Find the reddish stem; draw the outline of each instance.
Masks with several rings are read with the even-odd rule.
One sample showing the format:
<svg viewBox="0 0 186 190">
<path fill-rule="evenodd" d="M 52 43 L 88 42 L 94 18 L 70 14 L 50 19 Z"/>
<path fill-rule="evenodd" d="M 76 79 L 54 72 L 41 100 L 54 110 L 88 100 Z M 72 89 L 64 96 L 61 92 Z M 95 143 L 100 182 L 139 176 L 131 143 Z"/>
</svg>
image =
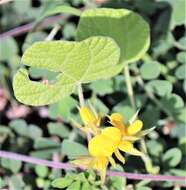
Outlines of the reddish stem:
<svg viewBox="0 0 186 190">
<path fill-rule="evenodd" d="M 0 149 L 0 157 L 10 159 L 19 160 L 28 163 L 36 164 L 40 165 L 44 165 L 53 168 L 60 169 L 71 170 L 76 168 L 78 167 L 72 164 L 56 162 L 32 157 L 19 154 L 11 152 L 5 151 L 1 151 Z M 110 176 L 118 176 L 125 177 L 129 179 L 139 180 L 143 180 L 162 181 L 170 181 L 175 182 L 182 181 L 186 181 L 186 176 L 177 176 L 159 175 L 140 174 L 122 172 L 116 171 L 107 171 L 107 175 Z M 82 169 L 83 171 L 83 168 L 79 168 Z"/>
<path fill-rule="evenodd" d="M 29 31 L 34 27 L 34 23 L 28 23 L 30 24 L 26 24 L 15 28 L 1 34 L 0 35 L 0 39 L 2 39 L 6 38 L 10 36 L 17 36 L 21 34 L 25 33 Z M 56 16 L 51 17 L 44 19 L 46 20 L 43 20 L 40 26 L 42 28 L 46 27 L 50 24 L 55 23 L 60 20 L 64 18 L 64 15 L 58 15 Z"/>
</svg>

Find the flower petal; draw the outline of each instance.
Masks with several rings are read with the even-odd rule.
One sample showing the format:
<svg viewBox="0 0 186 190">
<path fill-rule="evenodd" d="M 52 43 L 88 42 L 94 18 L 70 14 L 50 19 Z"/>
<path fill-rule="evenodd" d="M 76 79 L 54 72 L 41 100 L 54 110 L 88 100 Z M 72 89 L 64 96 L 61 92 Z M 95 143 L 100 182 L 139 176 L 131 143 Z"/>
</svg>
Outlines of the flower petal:
<svg viewBox="0 0 186 190">
<path fill-rule="evenodd" d="M 142 128 L 143 126 L 143 122 L 140 120 L 136 120 L 133 124 L 129 125 L 129 127 L 127 129 L 128 134 L 130 135 L 134 135 L 139 132 Z"/>
<path fill-rule="evenodd" d="M 125 152 L 131 151 L 129 150 L 133 148 L 133 144 L 131 142 L 127 141 L 121 141 L 121 142 L 118 147 L 119 149 Z"/>
<path fill-rule="evenodd" d="M 108 156 L 109 161 L 114 169 L 116 167 L 116 163 L 114 159 L 110 156 L 109 158 Z"/>
<path fill-rule="evenodd" d="M 121 154 L 118 149 L 114 152 L 114 153 L 118 160 L 124 164 L 125 163 L 125 159 Z"/>
<path fill-rule="evenodd" d="M 108 138 L 110 139 L 110 141 L 118 143 L 119 142 L 121 138 L 121 134 L 120 130 L 114 127 L 107 127 L 102 130 L 102 135 L 103 135 Z"/>
<path fill-rule="evenodd" d="M 90 123 L 95 123 L 97 120 L 96 116 L 86 107 L 81 107 L 79 110 L 81 118 L 85 125 L 89 124 Z"/>
<path fill-rule="evenodd" d="M 122 115 L 118 113 L 113 113 L 110 117 L 109 115 L 110 122 L 113 126 L 119 129 L 124 136 L 126 133 L 126 128 L 124 124 L 124 120 Z"/>
</svg>

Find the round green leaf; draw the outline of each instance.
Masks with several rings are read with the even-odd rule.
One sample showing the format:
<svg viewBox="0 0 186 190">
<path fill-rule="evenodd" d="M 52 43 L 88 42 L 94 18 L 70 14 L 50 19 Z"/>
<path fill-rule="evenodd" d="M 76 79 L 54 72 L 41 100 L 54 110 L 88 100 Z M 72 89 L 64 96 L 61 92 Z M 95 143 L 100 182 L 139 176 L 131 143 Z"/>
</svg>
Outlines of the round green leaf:
<svg viewBox="0 0 186 190">
<path fill-rule="evenodd" d="M 176 73 L 175 74 L 178 79 L 186 79 L 186 65 L 185 64 L 180 66 L 176 69 Z"/>
<path fill-rule="evenodd" d="M 125 64 L 136 61 L 142 57 L 147 50 L 150 42 L 149 27 L 146 21 L 142 17 L 135 13 L 129 10 L 125 9 L 97 8 L 91 9 L 85 11 L 81 14 L 80 19 L 78 26 L 77 33 L 77 39 L 82 40 L 87 38 L 91 36 L 108 36 L 114 39 L 118 44 L 121 50 L 121 55 L 120 62 Z"/>
<path fill-rule="evenodd" d="M 62 143 L 62 154 L 66 155 L 71 158 L 78 157 L 76 156 L 88 155 L 88 151 L 86 147 L 79 143 L 68 140 L 64 140 Z"/>
<path fill-rule="evenodd" d="M 149 82 L 146 87 L 150 89 L 150 90 L 154 92 L 158 95 L 161 96 L 165 96 L 166 94 L 170 94 L 172 91 L 172 85 L 169 81 L 163 80 L 153 80 Z"/>
<path fill-rule="evenodd" d="M 69 186 L 73 181 L 73 179 L 69 177 L 66 177 L 62 178 L 58 178 L 53 181 L 51 185 L 53 186 L 51 187 L 60 188 L 64 188 Z"/>
<path fill-rule="evenodd" d="M 149 79 L 153 79 L 157 78 L 160 74 L 160 67 L 159 63 L 155 62 L 151 61 L 153 62 L 145 63 L 140 67 L 140 72 L 143 78 L 149 80 Z"/>
<path fill-rule="evenodd" d="M 46 166 L 38 165 L 36 166 L 35 167 L 35 171 L 38 176 L 42 178 L 46 177 L 48 174 L 48 168 Z"/>
<path fill-rule="evenodd" d="M 186 64 L 186 52 L 181 52 L 177 54 L 177 60 L 181 63 Z"/>
<path fill-rule="evenodd" d="M 14 38 L 10 37 L 3 39 L 0 40 L 0 60 L 5 61 L 10 60 L 14 55 L 18 53 L 18 49 L 16 41 L 15 42 Z"/>
<path fill-rule="evenodd" d="M 66 190 L 80 190 L 80 185 L 81 185 L 80 181 L 76 181 L 72 183 Z"/>
<path fill-rule="evenodd" d="M 167 163 L 168 163 L 169 166 L 173 167 L 177 166 L 180 162 L 182 157 L 182 153 L 181 153 L 180 149 L 176 148 L 171 148 L 173 149 L 169 149 L 163 156 L 163 161 Z"/>
</svg>

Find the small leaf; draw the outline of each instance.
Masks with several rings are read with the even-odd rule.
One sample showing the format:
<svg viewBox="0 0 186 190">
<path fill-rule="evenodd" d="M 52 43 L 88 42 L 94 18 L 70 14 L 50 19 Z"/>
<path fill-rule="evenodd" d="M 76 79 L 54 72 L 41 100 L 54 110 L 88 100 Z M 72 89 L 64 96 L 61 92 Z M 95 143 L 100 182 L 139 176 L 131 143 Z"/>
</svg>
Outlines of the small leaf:
<svg viewBox="0 0 186 190">
<path fill-rule="evenodd" d="M 5 168 L 10 170 L 14 173 L 20 172 L 18 171 L 20 170 L 22 165 L 21 161 L 17 160 L 8 159 L 2 158 L 1 161 L 1 165 Z"/>
<path fill-rule="evenodd" d="M 41 128 L 38 127 L 38 126 L 31 124 L 29 125 L 28 125 L 27 129 L 28 127 L 28 136 L 33 139 L 35 139 L 41 137 L 43 133 L 41 129 Z"/>
<path fill-rule="evenodd" d="M 163 161 L 167 163 L 168 163 L 169 166 L 173 167 L 177 166 L 180 162 L 182 158 L 182 154 L 180 150 L 181 149 L 175 148 L 171 148 L 173 149 L 170 149 L 166 152 L 165 153 L 163 156 Z"/>
<path fill-rule="evenodd" d="M 172 88 L 173 88 L 171 83 L 169 81 L 163 80 L 153 80 L 149 82 L 148 82 L 146 86 L 147 88 L 155 93 L 160 96 L 164 96 L 171 93 L 172 92 Z"/>
<path fill-rule="evenodd" d="M 58 178 L 53 181 L 51 185 L 53 186 L 51 187 L 60 188 L 64 188 L 69 186 L 73 181 L 73 179 L 69 177 L 66 177 L 62 178 Z"/>
<path fill-rule="evenodd" d="M 103 96 L 105 95 L 113 92 L 113 82 L 110 80 L 102 80 L 100 81 L 96 81 L 90 84 L 89 86 L 92 91 L 96 94 Z"/>
<path fill-rule="evenodd" d="M 79 16 L 81 15 L 81 11 L 80 10 L 73 7 L 62 5 L 61 6 L 57 6 L 54 8 L 49 9 L 47 12 L 46 11 L 43 17 L 45 17 L 57 14 L 65 13 L 74 15 Z"/>
<path fill-rule="evenodd" d="M 177 60 L 181 63 L 186 64 L 186 52 L 179 52 L 177 55 Z"/>
<path fill-rule="evenodd" d="M 79 144 L 79 143 L 67 140 L 64 140 L 62 143 L 62 154 L 66 155 L 71 158 L 78 157 L 76 156 L 88 155 L 88 151 L 86 147 L 81 144 Z"/>
<path fill-rule="evenodd" d="M 78 103 L 74 98 L 70 97 L 66 97 L 64 98 L 58 102 L 54 104 L 49 106 L 49 116 L 54 119 L 58 118 L 62 118 L 66 120 L 69 120 L 71 116 L 72 109 L 76 107 Z"/>
<path fill-rule="evenodd" d="M 91 186 L 87 181 L 83 183 L 82 186 L 81 190 L 92 190 Z"/>
<path fill-rule="evenodd" d="M 185 64 L 180 66 L 176 69 L 176 70 L 175 74 L 178 79 L 186 79 L 186 65 Z"/>
<path fill-rule="evenodd" d="M 143 78 L 149 80 L 149 79 L 153 79 L 157 78 L 160 74 L 160 67 L 159 63 L 155 62 L 150 62 L 148 63 L 144 63 L 140 68 L 140 72 Z"/>
<path fill-rule="evenodd" d="M 22 63 L 28 66 L 31 66 L 37 68 L 41 68 L 58 73 L 56 80 L 48 84 L 32 81 L 29 78 L 27 70 L 22 68 L 17 73 L 14 78 L 13 83 L 14 94 L 19 101 L 25 104 L 32 105 L 44 105 L 54 103 L 67 96 L 73 93 L 77 83 L 85 83 L 96 80 L 100 79 L 109 78 L 117 73 L 121 66 L 117 64 L 119 60 L 120 54 L 120 50 L 116 43 L 110 38 L 106 37 L 93 37 L 80 42 L 55 41 L 41 42 L 37 42 L 27 49 L 24 54 L 22 58 Z"/>
<path fill-rule="evenodd" d="M 45 178 L 48 174 L 48 168 L 46 166 L 38 165 L 36 166 L 35 167 L 35 171 L 38 176 L 42 178 Z"/>
<path fill-rule="evenodd" d="M 149 36 L 149 26 L 143 18 L 137 14 L 129 10 L 125 9 L 98 8 L 95 8 L 84 11 L 81 15 L 77 31 L 77 40 L 83 40 L 91 36 L 108 36 L 114 39 L 118 44 L 121 50 L 121 54 L 120 63 L 127 64 L 136 61 L 141 58 L 148 49 L 150 40 Z"/>
<path fill-rule="evenodd" d="M 20 176 L 13 175 L 15 176 L 11 176 L 9 180 L 9 188 L 12 190 L 16 190 L 20 189 L 18 190 L 22 189 L 24 189 L 22 188 L 26 185 L 25 184 L 23 180 L 22 176 L 18 175 Z"/>
<path fill-rule="evenodd" d="M 60 145 L 56 142 L 50 139 L 41 137 L 42 138 L 39 138 L 35 139 L 34 144 L 34 148 L 36 149 L 49 148 L 53 147 L 51 148 L 57 147 Z"/>
<path fill-rule="evenodd" d="M 7 37 L 9 38 L 1 39 L 0 44 L 1 42 L 0 49 L 0 60 L 2 61 L 6 61 L 11 59 L 14 55 L 18 53 L 18 48 L 15 40 L 13 40 L 15 39 L 11 37 Z"/>
<path fill-rule="evenodd" d="M 179 95 L 175 94 L 170 94 L 168 95 L 164 97 L 163 96 L 162 102 L 163 106 L 164 106 L 169 110 L 174 113 L 177 113 L 179 109 L 184 107 L 184 102 L 183 100 Z"/>
<path fill-rule="evenodd" d="M 27 125 L 25 121 L 21 119 L 16 119 L 18 120 L 14 120 L 9 123 L 9 126 L 18 134 L 22 136 L 28 136 L 28 130 Z"/>
<path fill-rule="evenodd" d="M 50 135 L 56 135 L 62 138 L 67 137 L 68 137 L 70 132 L 69 133 L 69 129 L 63 124 L 57 123 L 49 123 L 48 126 L 47 125 Z"/>
<path fill-rule="evenodd" d="M 80 181 L 76 181 L 72 183 L 66 190 L 80 190 L 80 184 L 81 186 Z"/>
</svg>

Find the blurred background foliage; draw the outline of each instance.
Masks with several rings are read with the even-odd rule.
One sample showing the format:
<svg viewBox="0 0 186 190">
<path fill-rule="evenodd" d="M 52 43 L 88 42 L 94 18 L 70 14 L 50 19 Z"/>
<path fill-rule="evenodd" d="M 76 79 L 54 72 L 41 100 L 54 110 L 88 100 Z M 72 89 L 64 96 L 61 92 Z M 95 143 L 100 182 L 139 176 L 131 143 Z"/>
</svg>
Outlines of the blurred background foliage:
<svg viewBox="0 0 186 190">
<path fill-rule="evenodd" d="M 12 92 L 12 78 L 19 66 L 21 55 L 32 43 L 46 39 L 53 27 L 59 26 L 55 39 L 74 40 L 79 17 L 65 14 L 59 19 L 53 14 L 50 22 L 47 14 L 47 10 L 55 10 L 58 6 L 66 4 L 82 10 L 95 7 L 127 8 L 135 11 L 144 17 L 150 25 L 151 31 L 151 47 L 142 60 L 130 65 L 130 68 L 137 106 L 140 110 L 139 116 L 144 122 L 144 128 L 157 127 L 146 139 L 147 149 L 152 159 L 153 164 L 160 167 L 160 173 L 170 175 L 185 176 L 186 162 L 186 110 L 184 101 L 186 92 L 186 10 L 186 0 L 180 0 L 88 0 L 14 0 L 14 1 L 0 5 L 0 128 L 0 149 L 47 159 L 66 162 L 79 155 L 87 153 L 85 137 L 73 127 L 72 120 L 80 121 L 77 111 L 78 100 L 76 95 L 63 99 L 57 103 L 46 107 L 28 107 L 17 102 Z M 50 181 L 63 176 L 62 187 L 69 190 L 104 189 L 120 190 L 125 189 L 145 190 L 158 189 L 172 189 L 177 190 L 181 189 L 181 185 L 168 182 L 138 181 L 127 180 L 119 177 L 110 177 L 105 186 L 101 186 L 93 171 L 81 173 L 61 171 L 41 166 L 36 166 L 21 163 L 20 161 L 0 159 L 0 189 L 7 188 L 13 190 L 52 189 Z M 110 80 L 97 81 L 84 86 L 85 98 L 91 102 L 97 109 L 101 113 L 107 114 L 113 112 L 121 112 L 127 121 L 134 114 L 129 101 L 125 81 L 125 77 L 122 73 Z M 125 167 L 118 165 L 118 170 L 130 172 L 146 173 L 143 162 L 137 158 L 130 157 Z M 56 74 L 47 71 L 31 68 L 30 77 L 34 80 L 52 80 Z M 16 35 L 3 37 L 3 33 L 19 26 L 33 23 L 32 29 Z M 58 181 L 53 181 L 53 187 Z"/>
</svg>

